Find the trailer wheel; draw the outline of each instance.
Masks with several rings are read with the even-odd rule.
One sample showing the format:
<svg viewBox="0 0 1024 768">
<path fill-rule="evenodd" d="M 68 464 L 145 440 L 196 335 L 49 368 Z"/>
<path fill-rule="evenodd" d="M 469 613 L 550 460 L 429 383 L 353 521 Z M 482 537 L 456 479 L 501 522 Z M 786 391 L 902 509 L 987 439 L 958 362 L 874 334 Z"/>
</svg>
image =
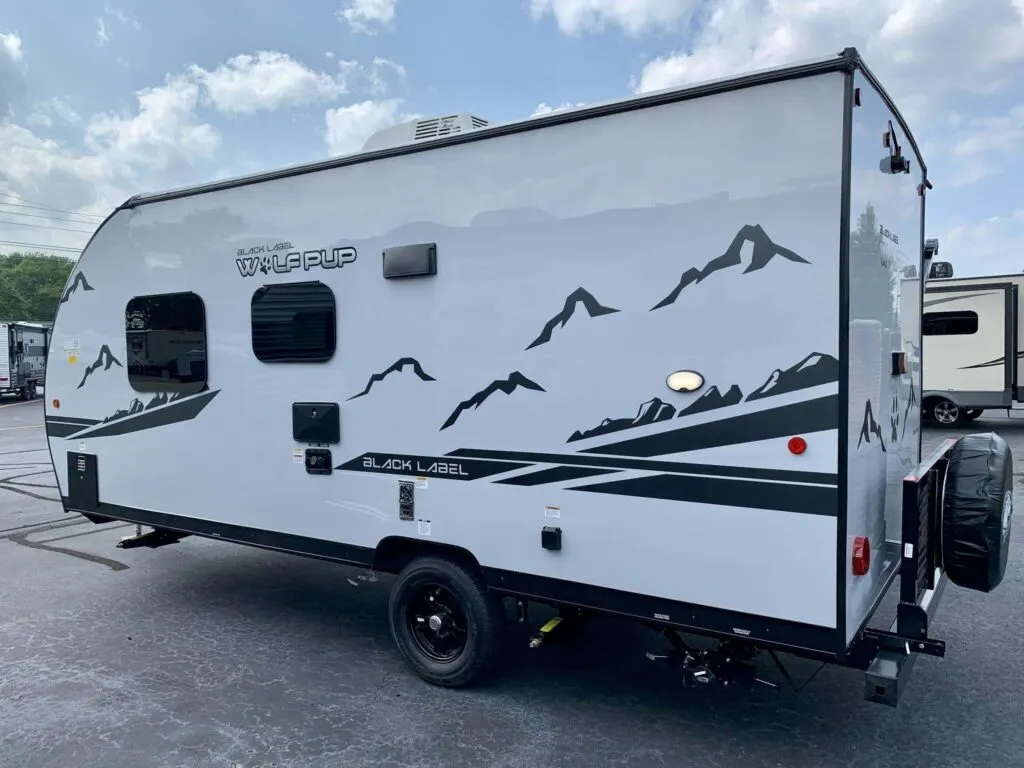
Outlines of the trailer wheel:
<svg viewBox="0 0 1024 768">
<path fill-rule="evenodd" d="M 962 425 L 966 420 L 966 411 L 962 409 L 955 403 L 945 398 L 936 398 L 931 400 L 928 407 L 929 415 L 934 422 L 944 427 L 954 428 Z"/>
<path fill-rule="evenodd" d="M 461 687 L 473 684 L 490 673 L 500 656 L 505 624 L 503 605 L 499 597 L 490 593 L 480 577 L 456 562 L 438 557 L 424 557 L 409 564 L 399 575 L 391 591 L 389 614 L 392 637 L 407 664 L 422 678 L 432 684 L 449 687 Z"/>
<path fill-rule="evenodd" d="M 1012 454 L 1005 440 L 993 433 L 967 435 L 959 439 L 951 450 L 945 478 L 942 508 L 942 556 L 944 569 L 953 583 L 968 589 L 989 592 L 999 585 L 1004 576 L 1008 561 L 1011 521 L 1013 506 L 1013 463 Z"/>
<path fill-rule="evenodd" d="M 967 421 L 973 421 L 979 418 L 983 412 L 983 409 L 972 409 L 967 411 L 966 416 Z"/>
<path fill-rule="evenodd" d="M 35 381 L 29 383 L 27 389 L 27 400 L 34 400 L 37 396 L 37 386 Z"/>
</svg>

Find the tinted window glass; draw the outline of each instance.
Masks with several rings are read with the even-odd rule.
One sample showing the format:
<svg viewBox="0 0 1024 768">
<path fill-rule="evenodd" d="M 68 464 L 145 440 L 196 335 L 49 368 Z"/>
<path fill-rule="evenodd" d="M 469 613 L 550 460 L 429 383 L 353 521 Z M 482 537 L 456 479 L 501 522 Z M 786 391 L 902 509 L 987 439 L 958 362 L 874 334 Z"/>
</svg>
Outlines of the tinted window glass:
<svg viewBox="0 0 1024 768">
<path fill-rule="evenodd" d="M 265 362 L 325 362 L 333 356 L 336 346 L 336 310 L 334 294 L 329 287 L 318 281 L 269 285 L 256 289 L 251 301 L 252 347 L 257 358 Z"/>
<path fill-rule="evenodd" d="M 207 351 L 205 311 L 202 299 L 193 292 L 135 297 L 127 304 L 126 312 L 127 371 L 130 383 L 135 390 L 147 392 L 199 392 L 205 387 L 207 379 Z"/>
<path fill-rule="evenodd" d="M 926 313 L 923 317 L 922 333 L 927 336 L 944 335 L 967 335 L 976 333 L 978 329 L 978 316 L 976 312 L 970 311 L 955 311 L 949 312 Z"/>
</svg>

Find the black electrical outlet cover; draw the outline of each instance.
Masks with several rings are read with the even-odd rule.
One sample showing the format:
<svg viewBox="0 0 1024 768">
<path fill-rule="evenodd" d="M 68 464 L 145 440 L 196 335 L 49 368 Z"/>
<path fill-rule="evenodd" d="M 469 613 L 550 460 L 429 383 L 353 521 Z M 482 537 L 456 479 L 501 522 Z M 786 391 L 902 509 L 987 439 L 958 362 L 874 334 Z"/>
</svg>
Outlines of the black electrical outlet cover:
<svg viewBox="0 0 1024 768">
<path fill-rule="evenodd" d="M 305 465 L 307 473 L 322 475 L 331 474 L 333 469 L 332 464 L 332 455 L 330 449 L 318 449 L 310 448 L 305 450 Z"/>
</svg>

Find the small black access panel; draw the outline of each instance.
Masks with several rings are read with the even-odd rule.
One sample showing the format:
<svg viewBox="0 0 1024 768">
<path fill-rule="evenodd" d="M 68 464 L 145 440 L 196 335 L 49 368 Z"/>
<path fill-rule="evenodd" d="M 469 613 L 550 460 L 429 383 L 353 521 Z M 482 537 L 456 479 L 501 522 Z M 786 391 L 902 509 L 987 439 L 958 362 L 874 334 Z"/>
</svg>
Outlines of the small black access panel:
<svg viewBox="0 0 1024 768">
<path fill-rule="evenodd" d="M 396 246 L 383 251 L 383 274 L 386 279 L 404 278 L 435 275 L 437 270 L 437 245 L 433 243 Z"/>
<path fill-rule="evenodd" d="M 96 512 L 99 506 L 98 487 L 97 456 L 85 453 L 67 452 L 68 483 L 68 508 L 76 511 L 87 512 Z"/>
<path fill-rule="evenodd" d="M 292 410 L 293 438 L 296 442 L 323 444 L 340 443 L 340 409 L 338 403 L 328 403 L 324 402 L 308 403 L 293 403 Z"/>
</svg>

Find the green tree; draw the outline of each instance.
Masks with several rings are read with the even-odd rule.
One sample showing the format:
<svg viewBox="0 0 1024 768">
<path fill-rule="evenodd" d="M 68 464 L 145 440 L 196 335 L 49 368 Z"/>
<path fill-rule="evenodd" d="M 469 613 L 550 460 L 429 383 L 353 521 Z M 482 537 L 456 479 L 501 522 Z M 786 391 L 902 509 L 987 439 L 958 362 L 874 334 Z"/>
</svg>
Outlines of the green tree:
<svg viewBox="0 0 1024 768">
<path fill-rule="evenodd" d="M 36 253 L 12 253 L 7 255 L 0 255 L 0 320 L 19 321 L 52 322 L 65 285 L 76 262 L 70 258 Z"/>
</svg>

